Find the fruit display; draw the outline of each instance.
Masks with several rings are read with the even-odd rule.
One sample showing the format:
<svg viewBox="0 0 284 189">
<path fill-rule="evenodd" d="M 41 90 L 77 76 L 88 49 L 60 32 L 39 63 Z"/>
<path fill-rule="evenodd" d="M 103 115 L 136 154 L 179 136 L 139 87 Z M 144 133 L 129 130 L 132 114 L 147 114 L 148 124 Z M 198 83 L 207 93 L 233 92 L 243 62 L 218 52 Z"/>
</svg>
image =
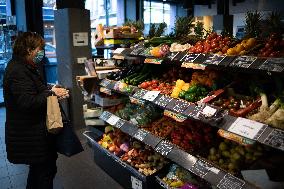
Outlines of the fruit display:
<svg viewBox="0 0 284 189">
<path fill-rule="evenodd" d="M 178 80 L 176 81 L 176 85 L 173 90 L 171 96 L 175 98 L 181 98 L 186 100 L 190 102 L 196 102 L 204 98 L 208 93 L 208 92 L 212 90 L 214 86 L 213 87 L 214 82 L 218 77 L 218 75 L 216 71 L 210 70 L 206 70 L 203 72 L 196 72 L 192 73 L 192 75 L 190 83 L 186 83 L 182 80 Z"/>
<path fill-rule="evenodd" d="M 170 52 L 180 52 L 185 51 L 191 48 L 192 46 L 191 45 L 187 43 L 183 45 L 178 43 L 172 43 L 170 47 Z"/>
<path fill-rule="evenodd" d="M 229 171 L 230 173 L 235 174 L 244 168 L 247 167 L 262 156 L 264 152 L 263 151 L 262 147 L 260 145 L 246 146 L 245 147 L 238 144 L 225 139 L 224 141 L 220 142 L 220 143 L 217 148 L 213 147 L 210 148 L 209 153 L 207 159 L 218 165 L 225 170 Z"/>
<path fill-rule="evenodd" d="M 190 173 L 190 172 L 183 168 L 175 164 L 172 164 L 169 169 L 169 171 L 166 176 L 162 178 L 163 181 L 173 188 L 190 189 L 207 189 L 211 188 L 208 184 L 198 177 Z"/>
<path fill-rule="evenodd" d="M 162 44 L 162 45 L 155 47 L 154 47 L 150 50 L 150 54 L 156 58 L 161 58 L 167 55 L 170 51 L 170 47 L 166 44 Z"/>
<path fill-rule="evenodd" d="M 123 154 L 128 152 L 129 151 L 129 147 L 130 137 L 127 135 L 123 133 L 118 129 L 114 129 L 114 128 L 110 126 L 106 126 L 108 127 L 105 127 L 105 134 L 103 134 L 102 139 L 97 143 L 99 144 L 104 148 L 108 149 L 109 151 L 113 153 L 117 156 L 121 156 Z"/>
<path fill-rule="evenodd" d="M 162 115 L 162 111 L 161 110 L 157 110 L 152 104 L 147 104 L 142 107 L 142 106 L 137 105 L 129 103 L 127 104 L 126 104 L 124 108 L 116 112 L 115 114 L 119 117 L 125 120 L 127 120 L 133 123 L 133 124 L 141 126 L 146 125 L 148 124 Z"/>
<path fill-rule="evenodd" d="M 225 54 L 229 48 L 232 44 L 232 42 L 230 38 L 226 36 L 217 35 L 217 33 L 215 31 L 208 35 L 208 36 L 205 40 L 201 41 L 198 41 L 194 46 L 189 49 L 189 52 L 194 53 L 212 53 Z"/>
<path fill-rule="evenodd" d="M 212 132 L 213 131 L 212 127 L 209 127 L 205 124 L 200 122 L 189 120 L 186 121 L 181 123 L 177 122 L 175 127 L 172 131 L 170 135 L 170 141 L 174 144 L 189 152 L 195 152 L 199 151 L 202 146 L 205 147 L 213 141 L 213 137 Z"/>
<path fill-rule="evenodd" d="M 172 119 L 167 117 L 162 117 L 162 118 L 158 120 L 153 122 L 149 125 L 145 126 L 144 128 L 152 133 L 157 136 L 162 137 L 160 138 L 165 138 L 169 136 L 171 132 L 174 128 L 174 127 L 177 123 Z"/>
<path fill-rule="evenodd" d="M 256 99 L 256 100 L 251 97 L 239 96 L 224 96 L 220 97 L 211 103 L 212 105 L 217 106 L 223 109 L 228 111 L 230 115 L 238 117 L 244 117 L 253 110 L 259 107 L 261 103 L 259 99 Z"/>
<path fill-rule="evenodd" d="M 244 55 L 248 54 L 249 51 L 254 48 L 257 43 L 257 40 L 254 38 L 248 38 L 250 39 L 245 39 L 241 41 L 242 42 L 233 47 L 228 49 L 226 53 L 228 55 Z"/>
<path fill-rule="evenodd" d="M 146 81 L 142 83 L 139 85 L 138 86 L 138 87 L 143 89 L 156 91 L 160 91 L 162 95 L 163 94 L 170 95 L 172 93 L 173 87 L 171 84 L 167 83 L 157 80 L 153 80 L 151 81 Z"/>
<path fill-rule="evenodd" d="M 258 56 L 263 57 L 281 57 L 281 55 L 283 56 L 284 45 L 284 41 L 281 36 L 276 36 L 278 35 L 274 33 L 273 32 L 265 42 L 265 46 L 261 49 L 260 50 Z"/>
<path fill-rule="evenodd" d="M 156 152 L 155 152 L 149 147 L 148 147 L 137 141 L 133 141 L 131 146 L 134 147 L 131 149 L 126 153 L 121 156 L 121 160 L 126 162 L 137 169 L 140 172 L 147 176 L 153 174 L 164 167 L 168 162 L 164 157 Z"/>
</svg>

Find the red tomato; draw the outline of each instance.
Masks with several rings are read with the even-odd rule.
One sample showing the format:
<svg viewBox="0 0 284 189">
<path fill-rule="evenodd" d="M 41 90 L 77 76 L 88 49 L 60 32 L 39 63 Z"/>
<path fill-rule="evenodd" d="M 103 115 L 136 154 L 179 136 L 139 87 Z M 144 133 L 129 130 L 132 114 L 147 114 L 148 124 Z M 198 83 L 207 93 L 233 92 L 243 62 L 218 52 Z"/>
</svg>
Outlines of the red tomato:
<svg viewBox="0 0 284 189">
<path fill-rule="evenodd" d="M 149 85 L 148 86 L 147 82 L 142 82 L 144 83 L 140 84 L 140 87 L 144 89 L 146 89 Z"/>
<path fill-rule="evenodd" d="M 152 80 L 151 83 L 154 84 L 158 84 L 160 82 L 157 80 Z"/>
<path fill-rule="evenodd" d="M 157 88 L 159 86 L 156 84 L 152 84 L 151 88 L 152 87 L 153 88 Z"/>
</svg>

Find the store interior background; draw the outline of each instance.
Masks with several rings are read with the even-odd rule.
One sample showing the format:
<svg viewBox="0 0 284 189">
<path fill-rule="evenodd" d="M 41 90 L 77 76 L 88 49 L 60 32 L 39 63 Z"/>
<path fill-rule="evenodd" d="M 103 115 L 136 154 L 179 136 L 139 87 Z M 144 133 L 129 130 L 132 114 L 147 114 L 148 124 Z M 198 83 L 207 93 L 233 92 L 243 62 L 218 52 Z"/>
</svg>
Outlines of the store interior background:
<svg viewBox="0 0 284 189">
<path fill-rule="evenodd" d="M 151 23 L 160 23 L 165 22 L 169 25 L 166 33 L 171 33 L 176 17 L 189 16 L 194 16 L 196 21 L 204 23 L 204 28 L 207 29 L 213 28 L 217 31 L 221 31 L 221 26 L 213 24 L 213 20 L 217 20 L 226 15 L 232 15 L 233 23 L 233 35 L 242 37 L 244 33 L 244 28 L 245 12 L 258 10 L 264 15 L 276 10 L 283 13 L 284 8 L 282 0 L 228 0 L 202 0 L 198 1 L 184 0 L 115 0 L 56 0 L 20 0 L 0 0 L 0 85 L 1 125 L 2 128 L 4 125 L 5 114 L 2 91 L 4 70 L 12 54 L 12 43 L 13 39 L 19 32 L 26 31 L 31 31 L 39 33 L 44 36 L 46 43 L 45 52 L 49 62 L 45 65 L 46 71 L 47 81 L 51 83 L 61 83 L 63 76 L 71 80 L 67 85 L 77 91 L 73 96 L 81 102 L 84 100 L 74 81 L 74 73 L 64 74 L 64 70 L 57 70 L 60 63 L 58 57 L 71 56 L 70 65 L 76 64 L 75 59 L 78 57 L 73 57 L 72 52 L 77 50 L 82 52 L 82 49 L 74 49 L 68 46 L 69 50 L 62 56 L 61 55 L 62 51 L 57 48 L 62 41 L 56 41 L 56 29 L 55 25 L 56 19 L 54 15 L 57 10 L 66 8 L 85 9 L 89 12 L 89 16 L 90 24 L 89 31 L 90 44 L 85 55 L 89 58 L 97 56 L 97 50 L 94 44 L 94 38 L 96 27 L 99 23 L 105 26 L 121 26 L 127 19 L 136 20 L 143 19 L 145 26 L 144 34 L 147 34 Z M 110 178 L 103 173 L 98 171 L 99 168 L 94 168 L 94 172 L 90 173 L 84 172 L 74 173 L 75 170 L 81 170 L 88 167 L 95 166 L 88 153 L 78 156 L 72 167 L 67 167 L 70 162 L 65 159 L 60 159 L 60 163 L 64 164 L 64 171 L 61 175 L 74 172 L 73 177 L 63 180 L 63 184 L 75 185 L 76 178 L 81 182 L 87 182 L 86 185 L 91 185 L 95 183 L 87 183 L 94 177 L 98 177 L 103 174 L 103 179 L 99 182 L 108 182 Z M 72 119 L 74 119 L 76 129 L 79 130 L 85 127 L 82 114 L 82 104 L 78 103 L 73 103 L 72 109 L 73 113 Z M 79 23 L 78 18 L 71 18 L 70 20 Z M 220 8 L 220 3 L 228 7 L 224 9 Z M 84 65 L 78 65 L 82 71 Z M 105 56 L 108 57 L 108 51 L 105 51 Z M 110 183 L 115 185 L 114 180 Z M 103 184 L 98 186 L 103 188 Z M 4 130 L 0 130 L 2 134 Z"/>
</svg>

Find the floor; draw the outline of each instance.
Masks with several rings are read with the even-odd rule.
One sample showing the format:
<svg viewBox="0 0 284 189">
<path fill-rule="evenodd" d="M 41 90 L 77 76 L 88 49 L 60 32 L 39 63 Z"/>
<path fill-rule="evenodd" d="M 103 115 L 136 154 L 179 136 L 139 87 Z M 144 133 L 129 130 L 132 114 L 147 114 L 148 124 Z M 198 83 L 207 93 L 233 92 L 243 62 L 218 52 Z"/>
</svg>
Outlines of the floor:
<svg viewBox="0 0 284 189">
<path fill-rule="evenodd" d="M 92 151 L 86 143 L 86 139 L 82 135 L 83 130 L 77 132 L 84 147 L 85 151 L 81 153 L 70 158 L 60 155 L 57 162 L 58 172 L 54 181 L 54 189 L 102 189 L 106 188 L 117 189 L 122 189 L 122 187 L 110 177 L 95 164 L 92 159 L 93 155 Z M 6 158 L 6 154 L 4 136 L 5 108 L 0 108 L 0 189 L 25 189 L 28 167 L 25 165 L 16 165 L 9 163 Z"/>
</svg>

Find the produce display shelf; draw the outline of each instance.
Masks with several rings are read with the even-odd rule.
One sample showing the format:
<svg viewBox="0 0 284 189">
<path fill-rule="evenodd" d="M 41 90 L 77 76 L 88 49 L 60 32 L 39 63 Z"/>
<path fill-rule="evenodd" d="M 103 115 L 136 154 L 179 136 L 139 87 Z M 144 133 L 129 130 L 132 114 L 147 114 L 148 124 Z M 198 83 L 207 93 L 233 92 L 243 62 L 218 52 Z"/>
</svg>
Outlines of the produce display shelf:
<svg viewBox="0 0 284 189">
<path fill-rule="evenodd" d="M 157 188 L 158 183 L 157 183 L 155 178 L 158 173 L 155 173 L 152 175 L 147 176 L 141 173 L 133 167 L 130 165 L 124 162 L 118 157 L 99 145 L 97 141 L 100 137 L 94 136 L 92 132 L 88 131 L 86 131 L 82 134 L 86 137 L 90 143 L 94 151 L 94 161 L 108 174 L 113 178 L 120 184 L 125 188 L 137 188 L 144 189 Z"/>
<path fill-rule="evenodd" d="M 262 57 L 248 56 L 235 56 L 212 54 L 195 54 L 183 51 L 184 52 L 173 52 L 169 53 L 166 57 L 162 58 L 155 58 L 157 62 L 157 60 L 162 60 L 157 64 L 166 64 L 176 62 L 182 63 L 182 67 L 193 67 L 189 64 L 201 64 L 205 67 L 224 68 L 232 69 L 236 69 L 242 72 L 246 72 L 257 71 L 266 73 L 270 74 L 275 73 L 284 73 L 284 58 L 272 58 L 268 57 L 266 58 Z M 131 54 L 131 51 L 135 51 L 135 49 L 121 48 L 119 52 L 115 55 L 120 55 L 125 57 L 126 60 L 129 57 L 135 57 L 143 59 L 147 59 L 147 56 L 139 54 L 134 54 L 136 55 Z"/>
<path fill-rule="evenodd" d="M 253 185 L 249 183 L 244 180 L 238 178 L 227 172 L 220 169 L 213 165 L 205 159 L 196 157 L 182 150 L 168 141 L 159 139 L 160 141 L 154 148 L 154 150 L 164 156 L 183 167 L 189 171 L 204 179 L 213 185 L 221 189 L 230 188 L 244 188 L 249 189 L 258 188 Z M 113 126 L 120 129 L 124 132 L 146 144 L 153 147 L 154 145 L 148 142 L 151 140 L 145 140 L 150 133 L 139 128 L 135 125 L 127 121 L 122 119 L 111 113 L 107 111 L 104 111 L 100 118 L 108 123 Z M 129 127 L 131 128 L 125 132 L 125 130 L 122 130 L 123 127 Z M 136 128 L 136 132 L 132 133 L 132 128 L 134 128 Z M 151 135 L 152 139 L 157 136 Z"/>
<path fill-rule="evenodd" d="M 139 100 L 143 101 L 147 101 L 155 104 L 164 110 L 168 110 L 177 114 L 184 116 L 184 117 L 201 121 L 229 132 L 245 138 L 246 139 L 256 141 L 274 148 L 284 151 L 284 131 L 279 129 L 273 128 L 265 124 L 244 118 L 236 117 L 225 114 L 220 114 L 221 109 L 219 108 L 213 107 L 208 104 L 204 103 L 198 106 L 192 103 L 183 100 L 177 99 L 164 95 L 159 94 L 157 91 L 149 91 L 132 86 L 135 90 L 129 93 L 122 93 L 130 97 L 134 97 Z M 116 81 L 105 79 L 103 79 L 100 85 L 110 90 L 121 93 L 120 91 L 114 88 Z"/>
</svg>

